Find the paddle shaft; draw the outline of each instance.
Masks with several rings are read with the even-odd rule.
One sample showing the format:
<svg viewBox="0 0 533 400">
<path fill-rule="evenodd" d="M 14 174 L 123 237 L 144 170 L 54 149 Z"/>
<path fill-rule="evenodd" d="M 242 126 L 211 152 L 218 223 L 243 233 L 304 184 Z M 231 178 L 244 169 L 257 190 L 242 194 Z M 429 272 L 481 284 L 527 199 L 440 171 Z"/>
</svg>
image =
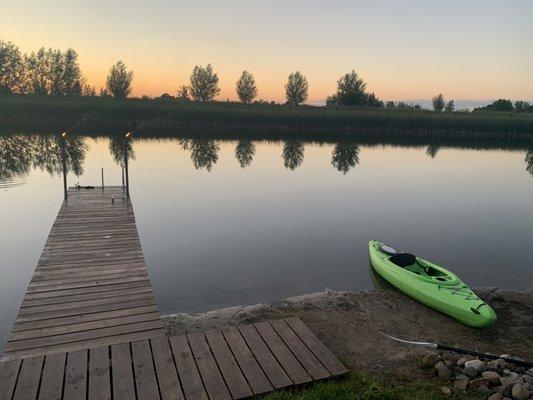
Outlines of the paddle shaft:
<svg viewBox="0 0 533 400">
<path fill-rule="evenodd" d="M 489 359 L 502 359 L 507 362 L 523 366 L 527 368 L 533 367 L 533 363 L 512 358 L 496 356 L 494 355 L 468 350 L 453 347 L 445 346 L 437 343 L 437 349 L 451 351 L 456 353 L 472 355 L 477 357 Z"/>
</svg>

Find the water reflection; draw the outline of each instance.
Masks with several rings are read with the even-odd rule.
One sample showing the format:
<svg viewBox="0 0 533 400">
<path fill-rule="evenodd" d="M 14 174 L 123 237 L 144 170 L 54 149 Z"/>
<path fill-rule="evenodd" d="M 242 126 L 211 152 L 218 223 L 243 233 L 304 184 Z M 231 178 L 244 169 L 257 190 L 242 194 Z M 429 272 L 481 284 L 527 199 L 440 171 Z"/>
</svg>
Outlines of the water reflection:
<svg viewBox="0 0 533 400">
<path fill-rule="evenodd" d="M 337 170 L 345 175 L 352 168 L 356 166 L 359 162 L 359 147 L 355 143 L 347 142 L 340 142 L 335 145 L 332 154 L 332 158 L 331 163 Z"/>
<path fill-rule="evenodd" d="M 433 145 L 429 145 L 426 150 L 426 154 L 432 158 L 436 158 L 435 157 L 440 149 L 440 146 Z"/>
<path fill-rule="evenodd" d="M 526 171 L 528 171 L 532 176 L 533 174 L 533 150 L 528 150 L 525 157 L 526 167 Z"/>
<path fill-rule="evenodd" d="M 283 148 L 282 157 L 284 161 L 284 166 L 290 170 L 294 170 L 300 166 L 303 162 L 304 156 L 304 146 L 303 142 L 291 140 L 285 142 Z"/>
<path fill-rule="evenodd" d="M 60 174 L 62 170 L 61 145 L 61 139 L 57 136 L 36 136 L 14 135 L 12 136 L 0 136 L 0 180 L 5 181 L 19 179 L 27 176 L 32 168 L 38 168 L 52 175 Z M 65 141 L 66 159 L 67 172 L 71 172 L 78 176 L 84 173 L 83 168 L 87 147 L 82 138 L 69 135 Z"/>
<path fill-rule="evenodd" d="M 121 134 L 122 135 L 111 135 L 109 138 L 109 149 L 116 163 L 120 165 L 123 165 L 125 159 L 126 151 L 127 153 L 128 160 L 135 160 L 135 153 L 133 148 L 133 144 L 134 138 L 126 140 L 125 136 Z"/>
<path fill-rule="evenodd" d="M 181 145 L 184 150 L 191 151 L 191 159 L 195 168 L 199 170 L 205 168 L 209 173 L 218 160 L 218 155 L 219 147 L 215 140 L 201 139 L 178 139 Z"/>
<path fill-rule="evenodd" d="M 250 140 L 240 140 L 237 145 L 235 149 L 235 156 L 239 163 L 242 169 L 250 165 L 253 159 L 255 153 L 256 147 L 254 143 Z"/>
</svg>

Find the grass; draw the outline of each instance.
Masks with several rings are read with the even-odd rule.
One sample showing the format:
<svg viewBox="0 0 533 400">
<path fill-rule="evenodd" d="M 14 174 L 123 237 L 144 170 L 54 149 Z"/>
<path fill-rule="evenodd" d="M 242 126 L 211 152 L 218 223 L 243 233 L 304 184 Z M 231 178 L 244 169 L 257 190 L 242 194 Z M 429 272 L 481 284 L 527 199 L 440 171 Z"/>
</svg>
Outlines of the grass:
<svg viewBox="0 0 533 400">
<path fill-rule="evenodd" d="M 462 137 L 483 135 L 492 138 L 513 137 L 517 135 L 528 136 L 533 133 L 533 114 L 521 114 L 498 112 L 458 113 L 436 113 L 425 110 L 405 110 L 336 108 L 303 106 L 297 107 L 266 104 L 246 104 L 226 102 L 201 103 L 193 102 L 180 102 L 173 100 L 129 99 L 121 101 L 110 98 L 86 97 L 0 96 L 0 124 L 44 128 L 55 130 L 70 129 L 89 129 L 108 132 L 116 130 L 164 131 L 168 132 L 197 130 L 215 133 L 224 131 L 254 133 L 258 138 L 265 132 L 282 132 L 289 136 L 296 133 L 360 133 L 385 132 L 399 135 L 439 135 L 447 137 Z"/>
<path fill-rule="evenodd" d="M 340 379 L 317 383 L 306 388 L 273 392 L 261 398 L 263 400 L 426 400 L 445 399 L 468 400 L 480 398 L 479 393 L 470 391 L 454 391 L 451 397 L 446 396 L 440 391 L 441 384 L 437 383 L 425 382 L 397 381 L 392 385 L 386 386 L 375 379 L 352 371 L 345 379 Z"/>
</svg>

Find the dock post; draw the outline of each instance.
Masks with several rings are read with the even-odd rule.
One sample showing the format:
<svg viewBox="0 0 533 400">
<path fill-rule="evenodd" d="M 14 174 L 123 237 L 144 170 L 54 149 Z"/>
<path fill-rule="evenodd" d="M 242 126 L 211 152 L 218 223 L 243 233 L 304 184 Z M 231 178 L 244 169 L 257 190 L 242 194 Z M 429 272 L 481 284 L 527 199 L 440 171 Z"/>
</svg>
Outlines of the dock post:
<svg viewBox="0 0 533 400">
<path fill-rule="evenodd" d="M 61 151 L 62 163 L 63 179 L 64 199 L 66 200 L 68 199 L 67 182 L 67 177 L 66 156 L 66 142 L 67 134 L 68 133 L 64 132 L 61 135 Z"/>
<path fill-rule="evenodd" d="M 128 200 L 130 196 L 129 187 L 129 180 L 128 159 L 128 141 L 131 137 L 132 134 L 133 133 L 129 132 L 125 134 L 124 141 L 124 162 L 125 170 L 126 190 L 126 198 L 128 198 Z"/>
<path fill-rule="evenodd" d="M 101 177 L 102 187 L 102 191 L 104 191 L 104 170 L 105 169 L 101 168 Z"/>
</svg>

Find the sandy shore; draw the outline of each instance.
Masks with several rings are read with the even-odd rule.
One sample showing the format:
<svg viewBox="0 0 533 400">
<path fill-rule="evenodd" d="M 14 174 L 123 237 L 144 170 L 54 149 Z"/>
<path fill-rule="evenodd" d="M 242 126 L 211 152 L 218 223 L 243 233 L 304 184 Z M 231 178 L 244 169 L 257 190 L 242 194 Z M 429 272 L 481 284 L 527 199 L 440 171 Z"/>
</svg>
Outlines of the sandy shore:
<svg viewBox="0 0 533 400">
<path fill-rule="evenodd" d="M 384 337 L 381 332 L 405 339 L 431 341 L 498 354 L 506 353 L 533 360 L 533 291 L 518 292 L 509 290 L 477 289 L 476 293 L 493 307 L 498 316 L 496 324 L 490 328 L 480 329 L 469 328 L 444 315 L 413 300 L 398 291 L 338 292 L 328 291 L 284 299 L 278 307 L 263 304 L 221 309 L 195 315 L 183 314 L 166 315 L 162 317 L 168 334 L 175 335 L 228 325 L 233 325 L 289 316 L 299 316 L 338 357 L 352 368 L 370 373 L 412 376 L 424 373 L 419 367 L 421 356 L 426 350 L 413 346 L 400 344 Z"/>
</svg>

